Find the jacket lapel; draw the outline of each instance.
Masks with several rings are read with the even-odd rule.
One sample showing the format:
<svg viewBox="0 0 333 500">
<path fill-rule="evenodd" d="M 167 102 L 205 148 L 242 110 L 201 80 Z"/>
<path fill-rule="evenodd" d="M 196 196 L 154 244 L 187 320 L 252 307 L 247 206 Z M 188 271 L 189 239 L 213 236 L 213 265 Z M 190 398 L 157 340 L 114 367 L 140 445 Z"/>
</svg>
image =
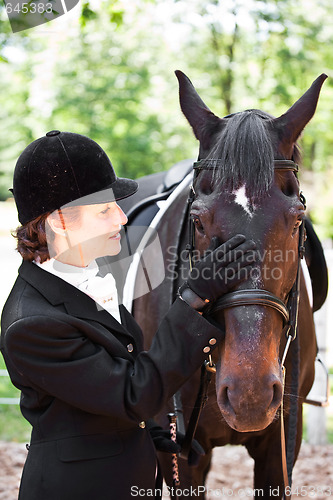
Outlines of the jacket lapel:
<svg viewBox="0 0 333 500">
<path fill-rule="evenodd" d="M 134 336 L 127 330 L 126 325 L 128 325 L 128 318 L 125 322 L 125 326 L 121 324 L 110 314 L 100 306 L 89 296 L 60 278 L 32 263 L 24 261 L 19 269 L 19 273 L 22 278 L 35 288 L 54 306 L 63 304 L 66 310 L 69 314 L 78 318 L 96 322 L 106 327 L 113 335 L 125 337 L 121 341 L 125 345 L 139 341 L 139 346 L 141 343 L 138 334 L 134 330 Z M 126 317 L 126 313 L 121 310 L 121 315 L 122 319 Z"/>
</svg>

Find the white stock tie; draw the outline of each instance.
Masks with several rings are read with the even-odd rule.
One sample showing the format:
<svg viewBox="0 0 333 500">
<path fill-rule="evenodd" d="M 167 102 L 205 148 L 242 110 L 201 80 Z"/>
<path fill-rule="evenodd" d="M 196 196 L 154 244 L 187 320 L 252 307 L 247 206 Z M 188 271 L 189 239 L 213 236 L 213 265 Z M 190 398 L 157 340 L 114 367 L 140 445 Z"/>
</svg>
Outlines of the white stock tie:
<svg viewBox="0 0 333 500">
<path fill-rule="evenodd" d="M 83 268 L 78 267 L 62 263 L 54 259 L 51 259 L 41 264 L 35 262 L 38 266 L 55 275 L 74 286 L 91 297 L 95 302 L 98 310 L 104 309 L 108 312 L 121 324 L 121 321 L 118 304 L 118 296 L 115 279 L 109 272 L 106 276 L 102 277 L 97 276 L 99 269 L 95 261 L 91 262 L 87 267 Z"/>
</svg>

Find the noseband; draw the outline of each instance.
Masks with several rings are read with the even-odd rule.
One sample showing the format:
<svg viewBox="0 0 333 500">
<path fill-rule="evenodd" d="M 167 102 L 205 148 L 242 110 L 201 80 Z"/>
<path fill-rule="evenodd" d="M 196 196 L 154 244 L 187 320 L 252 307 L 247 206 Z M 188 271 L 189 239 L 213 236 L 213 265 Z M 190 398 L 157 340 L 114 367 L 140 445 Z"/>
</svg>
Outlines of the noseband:
<svg viewBox="0 0 333 500">
<path fill-rule="evenodd" d="M 262 289 L 245 289 L 228 293 L 216 301 L 213 306 L 211 312 L 217 312 L 217 311 L 233 307 L 241 306 L 254 305 L 268 306 L 278 311 L 283 317 L 284 323 L 288 323 L 290 314 L 289 315 L 289 310 L 286 306 L 283 301 L 270 292 Z"/>
<path fill-rule="evenodd" d="M 211 307 L 209 311 L 210 314 L 226 309 L 239 306 L 257 305 L 270 307 L 279 312 L 282 316 L 284 321 L 284 325 L 288 325 L 286 334 L 288 339 L 286 350 L 283 356 L 282 363 L 283 365 L 290 342 L 296 335 L 297 324 L 299 305 L 301 261 L 305 252 L 304 244 L 305 238 L 305 232 L 304 221 L 299 228 L 298 265 L 296 279 L 290 292 L 287 301 L 287 305 L 279 298 L 267 290 L 257 289 L 245 289 L 232 292 L 226 294 L 217 300 Z M 218 165 L 218 160 L 209 160 L 205 159 L 194 163 L 194 182 L 197 178 L 201 170 L 214 170 Z M 293 160 L 274 160 L 274 170 L 288 170 L 293 171 L 296 175 L 298 171 L 298 166 Z M 189 243 L 186 247 L 189 253 L 190 265 L 192 268 L 192 253 L 194 249 L 194 231 L 193 222 L 190 222 L 190 226 Z M 188 202 L 190 206 L 196 196 L 192 185 Z M 301 192 L 300 197 L 301 203 L 305 206 L 305 198 Z"/>
</svg>

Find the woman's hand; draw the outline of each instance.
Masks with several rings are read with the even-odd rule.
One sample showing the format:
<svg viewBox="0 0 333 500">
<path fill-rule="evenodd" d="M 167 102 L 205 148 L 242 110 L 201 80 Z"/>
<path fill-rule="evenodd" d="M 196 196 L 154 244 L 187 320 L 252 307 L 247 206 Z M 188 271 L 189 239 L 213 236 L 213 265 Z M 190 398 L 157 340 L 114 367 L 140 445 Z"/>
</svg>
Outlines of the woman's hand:
<svg viewBox="0 0 333 500">
<path fill-rule="evenodd" d="M 254 263 L 256 259 L 254 250 L 256 246 L 253 240 L 246 240 L 244 235 L 238 234 L 219 246 L 218 237 L 213 237 L 210 246 L 203 256 L 193 268 L 187 281 L 179 288 L 179 293 L 183 300 L 199 311 L 203 311 L 208 304 L 213 302 L 236 286 L 247 278 L 252 264 Z"/>
<path fill-rule="evenodd" d="M 148 426 L 150 434 L 153 440 L 156 450 L 161 452 L 178 454 L 181 450 L 181 446 L 185 438 L 184 434 L 180 432 L 176 432 L 176 443 L 171 438 L 170 431 L 164 429 L 156 424 L 151 427 Z M 188 464 L 191 466 L 197 466 L 201 456 L 206 455 L 201 445 L 194 439 L 191 444 L 191 448 L 188 459 Z"/>
</svg>

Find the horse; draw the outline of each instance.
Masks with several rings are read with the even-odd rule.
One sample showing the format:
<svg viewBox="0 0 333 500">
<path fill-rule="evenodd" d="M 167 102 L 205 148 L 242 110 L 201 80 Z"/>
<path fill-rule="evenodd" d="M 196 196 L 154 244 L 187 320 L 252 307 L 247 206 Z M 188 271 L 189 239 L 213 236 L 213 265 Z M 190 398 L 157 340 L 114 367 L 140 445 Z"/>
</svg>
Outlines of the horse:
<svg viewBox="0 0 333 500">
<path fill-rule="evenodd" d="M 285 427 L 289 481 L 300 448 L 302 436 L 302 405 L 313 383 L 317 349 L 313 314 L 324 302 L 327 291 L 327 271 L 321 246 L 309 221 L 305 219 L 305 200 L 301 193 L 297 173 L 300 156 L 297 139 L 314 114 L 325 75 L 319 76 L 305 93 L 288 111 L 277 118 L 263 111 L 251 109 L 219 118 L 205 104 L 186 75 L 176 70 L 179 86 L 180 106 L 199 143 L 198 161 L 194 165 L 194 174 L 189 173 L 155 226 L 164 256 L 165 277 L 162 283 L 146 295 L 135 294 L 133 312 L 145 335 L 145 344 L 148 349 L 159 323 L 177 294 L 177 289 L 188 274 L 191 264 L 205 252 L 215 235 L 222 243 L 238 232 L 255 241 L 257 260 L 247 277 L 218 308 L 210 310 L 210 318 L 225 331 L 224 341 L 214 352 L 209 361 L 217 367 L 208 389 L 208 401 L 202 409 L 194 437 L 206 451 L 196 466 L 190 466 L 186 460 L 179 459 L 180 487 L 177 498 L 205 498 L 205 481 L 210 468 L 213 448 L 230 444 L 244 445 L 254 461 L 254 497 L 284 496 L 286 483 L 282 465 L 283 453 L 281 426 L 283 421 Z M 182 412 L 187 426 L 200 384 L 200 370 L 181 389 Z M 309 229 L 305 248 L 314 294 L 314 301 L 312 306 L 305 282 L 304 266 L 300 266 L 300 254 L 305 247 L 299 231 L 305 226 Z M 166 483 L 171 487 L 173 483 L 171 457 L 161 452 L 159 459 Z M 155 419 L 164 427 L 168 428 L 167 413 L 174 411 L 173 400 Z M 294 314 L 290 309 L 294 294 L 298 294 L 298 309 Z M 291 336 L 286 322 L 293 313 L 294 331 Z M 148 176 L 142 184 L 146 186 L 155 184 Z M 139 273 L 137 284 L 144 277 Z"/>
</svg>

